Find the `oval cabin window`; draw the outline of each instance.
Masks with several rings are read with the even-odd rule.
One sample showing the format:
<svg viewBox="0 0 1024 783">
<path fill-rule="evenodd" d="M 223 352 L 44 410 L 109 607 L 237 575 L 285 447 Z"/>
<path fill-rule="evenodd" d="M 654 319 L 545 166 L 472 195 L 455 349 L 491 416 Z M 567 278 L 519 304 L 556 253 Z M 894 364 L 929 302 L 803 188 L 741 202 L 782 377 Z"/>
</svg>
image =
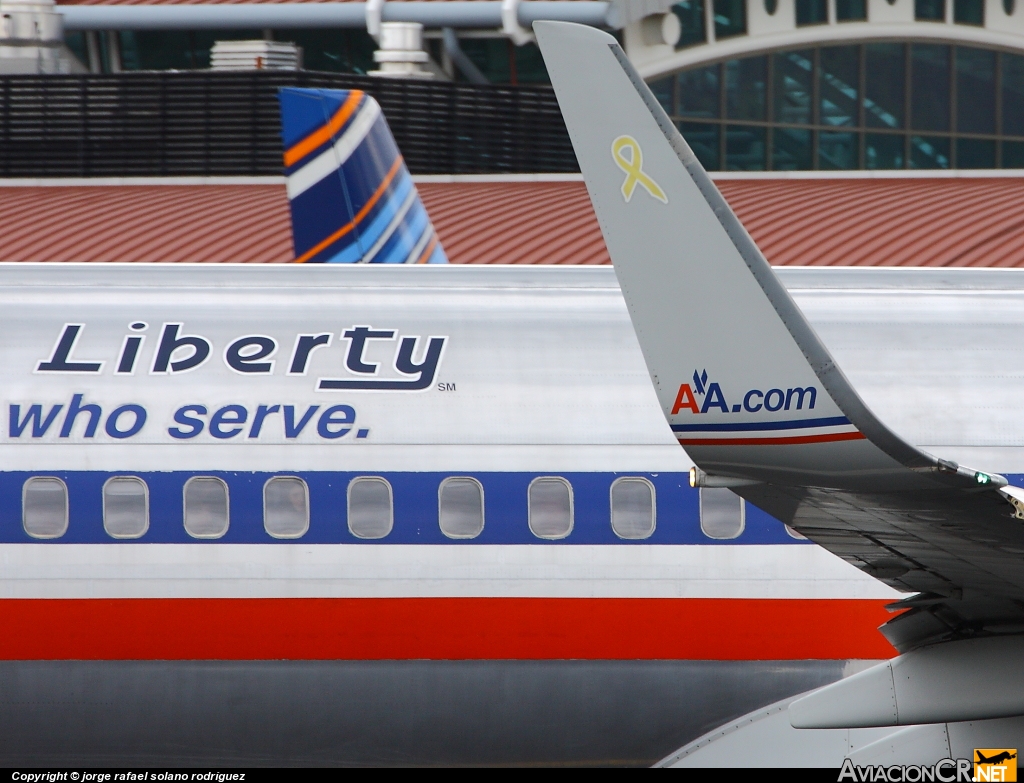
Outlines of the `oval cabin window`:
<svg viewBox="0 0 1024 783">
<path fill-rule="evenodd" d="M 301 538 L 309 528 L 308 487 L 304 481 L 295 477 L 274 477 L 264 484 L 264 524 L 266 532 L 275 538 L 284 539 Z"/>
<path fill-rule="evenodd" d="M 733 539 L 740 536 L 745 526 L 745 505 L 743 499 L 727 488 L 709 488 L 705 487 L 700 489 L 700 522 L 703 533 L 712 539 Z"/>
<path fill-rule="evenodd" d="M 773 15 L 776 13 L 778 5 L 778 0 L 764 0 L 764 6 L 766 11 L 769 15 Z"/>
<path fill-rule="evenodd" d="M 1012 16 L 1014 12 L 1015 8 L 1015 0 L 1003 0 L 1003 7 L 1005 12 L 1008 16 Z"/>
<path fill-rule="evenodd" d="M 612 484 L 610 495 L 611 509 L 611 521 L 613 532 L 620 538 L 632 540 L 641 540 L 650 537 L 655 530 L 656 516 L 655 490 L 653 485 L 643 477 L 622 477 Z"/>
<path fill-rule="evenodd" d="M 385 479 L 377 477 L 359 477 L 351 481 L 348 488 L 348 526 L 351 533 L 358 538 L 369 539 L 380 539 L 385 537 L 391 532 L 393 525 L 393 503 L 391 486 Z"/>
<path fill-rule="evenodd" d="M 50 477 L 35 477 L 27 480 L 23 486 L 23 526 L 26 533 L 33 538 L 44 539 L 54 539 L 63 536 L 68 526 L 68 499 L 66 486 L 61 479 Z"/>
<path fill-rule="evenodd" d="M 195 477 L 186 482 L 184 490 L 184 526 L 189 535 L 195 538 L 210 539 L 219 538 L 226 534 L 229 526 L 229 504 L 228 487 L 221 479 L 213 477 Z"/>
<path fill-rule="evenodd" d="M 482 532 L 484 525 L 484 499 L 482 485 L 475 479 L 467 477 L 452 477 L 444 480 L 439 487 L 439 526 L 444 535 L 450 538 L 463 539 L 474 538 Z"/>
<path fill-rule="evenodd" d="M 547 539 L 559 539 L 567 537 L 573 529 L 573 499 L 571 486 L 565 479 L 558 477 L 542 477 L 534 480 L 530 485 L 528 493 L 528 502 L 529 528 L 536 537 Z"/>
<path fill-rule="evenodd" d="M 149 523 L 148 510 L 148 487 L 144 481 L 135 477 L 115 477 L 108 480 L 103 487 L 103 522 L 106 533 L 115 539 L 132 539 L 141 537 L 147 531 Z"/>
</svg>

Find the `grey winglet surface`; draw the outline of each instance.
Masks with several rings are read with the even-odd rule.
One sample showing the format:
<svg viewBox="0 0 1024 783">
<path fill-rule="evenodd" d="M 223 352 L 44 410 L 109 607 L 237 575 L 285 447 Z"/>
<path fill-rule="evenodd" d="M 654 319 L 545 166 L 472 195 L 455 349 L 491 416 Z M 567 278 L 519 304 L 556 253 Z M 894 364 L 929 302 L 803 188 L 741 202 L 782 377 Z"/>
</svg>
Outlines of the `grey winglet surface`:
<svg viewBox="0 0 1024 783">
<path fill-rule="evenodd" d="M 677 438 L 697 464 L 712 473 L 783 483 L 904 488 L 940 484 L 970 485 L 969 475 L 941 474 L 939 460 L 910 445 L 886 427 L 861 400 L 645 83 L 631 66 L 614 37 L 592 28 L 560 22 L 538 22 L 533 26 L 662 408 Z"/>
</svg>

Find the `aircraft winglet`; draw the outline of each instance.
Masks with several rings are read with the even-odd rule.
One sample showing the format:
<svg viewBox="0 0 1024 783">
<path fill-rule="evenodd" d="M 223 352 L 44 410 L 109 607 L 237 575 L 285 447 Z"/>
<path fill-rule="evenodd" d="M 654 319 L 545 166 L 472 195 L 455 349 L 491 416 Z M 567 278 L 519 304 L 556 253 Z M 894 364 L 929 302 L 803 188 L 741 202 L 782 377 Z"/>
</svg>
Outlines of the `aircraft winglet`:
<svg viewBox="0 0 1024 783">
<path fill-rule="evenodd" d="M 881 488 L 894 482 L 907 489 L 910 472 L 929 474 L 947 471 L 944 483 L 970 484 L 976 473 L 945 464 L 902 440 L 873 415 L 847 380 L 686 143 L 612 36 L 593 28 L 558 22 L 537 22 L 534 29 L 661 405 L 677 438 L 697 464 L 710 474 L 791 483 Z"/>
<path fill-rule="evenodd" d="M 984 633 L 1016 633 L 1024 619 L 1024 585 L 1018 553 L 1024 546 L 1024 532 L 1013 514 L 1024 514 L 1024 494 L 1010 490 L 1002 476 L 969 470 L 919 451 L 886 428 L 862 402 L 613 37 L 595 29 L 554 22 L 536 22 L 534 29 L 661 405 L 675 435 L 699 468 L 690 479 L 697 486 L 726 486 L 833 553 L 898 590 L 919 593 L 894 606 L 902 611 L 880 629 L 900 652 Z"/>
</svg>

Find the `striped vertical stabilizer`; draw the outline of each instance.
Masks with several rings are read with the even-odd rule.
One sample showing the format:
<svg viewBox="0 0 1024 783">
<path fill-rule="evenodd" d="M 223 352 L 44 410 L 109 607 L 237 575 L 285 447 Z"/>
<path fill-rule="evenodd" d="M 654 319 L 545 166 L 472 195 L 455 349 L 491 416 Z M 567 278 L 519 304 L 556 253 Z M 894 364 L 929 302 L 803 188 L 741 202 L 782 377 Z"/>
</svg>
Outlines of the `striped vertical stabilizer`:
<svg viewBox="0 0 1024 783">
<path fill-rule="evenodd" d="M 296 262 L 373 263 L 447 263 L 447 259 L 377 101 L 362 91 L 284 88 L 280 92 L 284 163 L 291 214 Z"/>
</svg>

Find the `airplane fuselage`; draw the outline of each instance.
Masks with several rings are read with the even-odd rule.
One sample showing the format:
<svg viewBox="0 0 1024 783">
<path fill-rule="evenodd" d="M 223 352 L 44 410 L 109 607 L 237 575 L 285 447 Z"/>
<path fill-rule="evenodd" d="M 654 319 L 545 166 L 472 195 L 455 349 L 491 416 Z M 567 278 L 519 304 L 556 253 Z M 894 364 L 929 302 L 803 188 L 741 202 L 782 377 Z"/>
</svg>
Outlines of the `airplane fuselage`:
<svg viewBox="0 0 1024 783">
<path fill-rule="evenodd" d="M 0 754 L 9 763 L 86 756 L 99 762 L 129 751 L 144 759 L 475 763 L 652 761 L 729 717 L 832 680 L 893 650 L 876 630 L 896 593 L 727 491 L 690 488 L 688 457 L 662 416 L 612 269 L 0 265 L 2 416 L 0 490 L 0 666 L 9 698 L 0 707 L 0 725 L 25 741 L 6 743 Z M 1021 479 L 1013 362 L 1024 276 L 1014 272 L 804 269 L 779 273 L 869 405 L 909 441 Z M 806 389 L 717 389 L 713 355 L 694 373 L 692 420 L 698 425 L 708 399 L 722 406 L 770 404 L 788 421 L 813 421 L 815 396 Z M 64 732 L 40 731 L 59 712 Z"/>
</svg>

